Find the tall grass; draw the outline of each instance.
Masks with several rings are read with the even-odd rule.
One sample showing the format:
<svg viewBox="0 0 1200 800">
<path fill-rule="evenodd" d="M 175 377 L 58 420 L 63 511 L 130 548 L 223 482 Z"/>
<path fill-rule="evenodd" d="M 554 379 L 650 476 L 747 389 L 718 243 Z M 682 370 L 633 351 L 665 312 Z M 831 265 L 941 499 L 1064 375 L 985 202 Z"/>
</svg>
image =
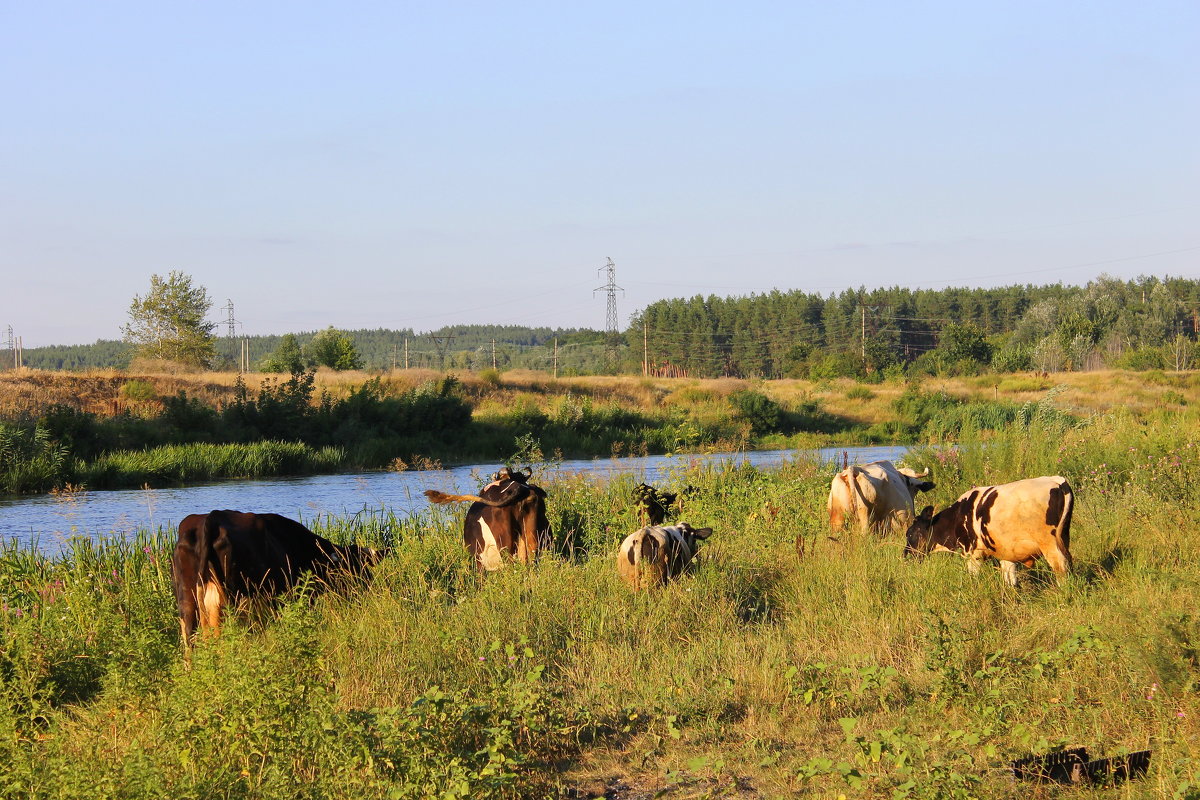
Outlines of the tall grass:
<svg viewBox="0 0 1200 800">
<path fill-rule="evenodd" d="M 106 488 L 229 478 L 245 478 L 326 472 L 344 468 L 346 464 L 345 450 L 337 447 L 314 448 L 299 442 L 266 441 L 249 444 L 194 444 L 167 446 L 143 451 L 122 451 L 103 455 L 79 467 L 76 473 L 80 481 L 92 488 Z"/>
<path fill-rule="evenodd" d="M 571 475 L 549 486 L 549 513 L 565 556 L 479 578 L 461 544 L 461 510 L 399 515 L 387 509 L 306 521 L 328 537 L 390 546 L 369 588 L 344 596 L 291 597 L 266 619 L 233 617 L 220 639 L 199 642 L 189 671 L 182 663 L 166 561 L 170 535 L 143 533 L 133 540 L 76 541 L 60 559 L 13 546 L 0 551 L 0 784 L 5 795 L 37 797 L 543 797 L 666 792 L 668 797 L 1030 797 L 1041 791 L 1009 781 L 1004 764 L 1026 753 L 1082 744 L 1097 754 L 1152 748 L 1151 774 L 1141 782 L 1089 792 L 1092 797 L 1200 797 L 1199 545 L 1190 532 L 1200 520 L 1200 499 L 1185 489 L 1200 480 L 1195 413 L 1185 409 L 1141 422 L 1120 414 L 1074 423 L 1033 416 L 1000 433 L 914 454 L 913 462 L 933 466 L 939 508 L 970 486 L 1061 472 L 1077 489 L 1072 545 L 1077 571 L 1062 589 L 1040 564 L 1013 590 L 994 569 L 972 577 L 953 555 L 908 563 L 896 538 L 828 536 L 823 505 L 833 469 L 801 459 L 770 471 L 741 466 L 679 467 L 669 482 L 692 487 L 682 518 L 714 528 L 695 573 L 657 592 L 633 594 L 615 576 L 615 545 L 637 526 L 630 475 L 603 481 Z"/>
</svg>

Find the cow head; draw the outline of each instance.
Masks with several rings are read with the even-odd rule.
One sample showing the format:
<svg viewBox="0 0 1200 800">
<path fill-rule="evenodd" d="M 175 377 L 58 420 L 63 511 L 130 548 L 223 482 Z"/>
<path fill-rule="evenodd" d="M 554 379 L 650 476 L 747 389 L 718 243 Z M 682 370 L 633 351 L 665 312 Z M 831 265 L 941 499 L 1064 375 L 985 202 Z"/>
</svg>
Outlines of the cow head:
<svg viewBox="0 0 1200 800">
<path fill-rule="evenodd" d="M 932 550 L 935 544 L 934 521 L 933 506 L 925 506 L 909 527 L 906 534 L 906 545 L 904 553 L 905 557 L 915 557 L 922 558 Z"/>
<path fill-rule="evenodd" d="M 921 480 L 931 474 L 928 468 L 919 474 L 910 468 L 899 468 L 898 471 L 903 475 L 910 490 L 911 494 L 915 496 L 918 492 L 929 491 L 935 488 L 936 484 L 931 481 Z"/>
<path fill-rule="evenodd" d="M 675 526 L 679 531 L 687 547 L 687 552 L 684 558 L 684 563 L 680 566 L 687 568 L 696 554 L 699 541 L 707 539 L 712 533 L 712 528 L 703 528 L 697 529 L 685 522 L 680 522 Z"/>
</svg>

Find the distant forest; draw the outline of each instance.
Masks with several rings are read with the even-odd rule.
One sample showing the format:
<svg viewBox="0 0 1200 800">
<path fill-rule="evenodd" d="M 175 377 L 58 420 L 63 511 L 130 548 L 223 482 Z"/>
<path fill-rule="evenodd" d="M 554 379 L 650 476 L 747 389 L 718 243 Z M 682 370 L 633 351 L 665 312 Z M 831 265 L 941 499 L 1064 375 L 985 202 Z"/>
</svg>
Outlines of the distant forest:
<svg viewBox="0 0 1200 800">
<path fill-rule="evenodd" d="M 998 370 L 1182 369 L 1193 367 L 1198 358 L 1197 331 L 1200 326 L 1200 280 L 1144 277 L 1128 281 L 1102 276 L 1083 287 L 1057 285 L 967 289 L 918 290 L 899 288 L 849 291 L 825 296 L 794 291 L 734 297 L 700 296 L 659 301 L 634 314 L 626 331 L 611 342 L 601 330 L 462 325 L 419 334 L 411 330 L 348 330 L 368 370 L 385 370 L 404 366 L 443 369 L 530 368 L 567 375 L 642 371 L 644 359 L 651 374 L 702 377 L 730 376 L 747 378 L 868 376 L 902 372 L 945 374 Z M 26 366 L 70 370 L 128 366 L 133 350 L 120 341 L 99 341 L 94 344 L 25 349 Z M 279 345 L 281 335 L 246 337 L 252 366 L 262 363 Z M 220 366 L 236 366 L 242 339 L 219 338 Z M 295 334 L 303 346 L 316 332 Z"/>
</svg>

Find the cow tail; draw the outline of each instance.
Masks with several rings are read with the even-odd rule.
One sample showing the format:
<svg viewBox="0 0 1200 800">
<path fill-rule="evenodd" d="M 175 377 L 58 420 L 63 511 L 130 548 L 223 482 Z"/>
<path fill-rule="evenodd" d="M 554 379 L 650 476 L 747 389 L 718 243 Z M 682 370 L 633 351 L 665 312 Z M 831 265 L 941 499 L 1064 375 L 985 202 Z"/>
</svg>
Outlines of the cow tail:
<svg viewBox="0 0 1200 800">
<path fill-rule="evenodd" d="M 199 586 L 204 587 L 208 575 L 210 571 L 218 584 L 225 586 L 225 577 L 220 558 L 211 558 L 214 554 L 213 547 L 220 534 L 220 515 L 216 512 L 210 512 L 205 518 L 197 544 L 199 556 L 197 565 Z"/>
<path fill-rule="evenodd" d="M 858 508 L 857 487 L 852 474 L 848 476 L 845 469 L 836 476 L 841 481 L 845 488 L 849 503 L 849 507 L 843 516 L 842 527 L 845 527 L 847 520 L 857 520 L 858 516 Z"/>
<path fill-rule="evenodd" d="M 1058 524 L 1059 538 L 1064 552 L 1068 554 L 1068 561 L 1070 560 L 1069 553 L 1069 547 L 1070 529 L 1073 512 L 1074 498 L 1073 491 L 1068 482 L 1064 480 L 1060 486 L 1064 496 L 1064 508 Z"/>
<path fill-rule="evenodd" d="M 657 570 L 658 556 L 660 545 L 659 541 L 655 536 L 647 534 L 643 538 L 640 545 L 639 562 L 638 566 L 639 570 L 639 583 L 645 580 L 645 569 Z"/>
</svg>

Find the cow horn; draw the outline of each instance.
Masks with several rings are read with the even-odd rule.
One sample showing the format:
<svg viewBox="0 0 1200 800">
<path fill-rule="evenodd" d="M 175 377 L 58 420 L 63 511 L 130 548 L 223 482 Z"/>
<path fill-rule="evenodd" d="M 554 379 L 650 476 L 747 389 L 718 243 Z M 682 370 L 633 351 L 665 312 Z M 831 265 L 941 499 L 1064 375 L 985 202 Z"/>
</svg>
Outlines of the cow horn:
<svg viewBox="0 0 1200 800">
<path fill-rule="evenodd" d="M 923 472 L 919 473 L 914 473 L 913 477 L 920 478 L 927 477 L 930 473 L 930 468 L 927 467 Z"/>
</svg>

